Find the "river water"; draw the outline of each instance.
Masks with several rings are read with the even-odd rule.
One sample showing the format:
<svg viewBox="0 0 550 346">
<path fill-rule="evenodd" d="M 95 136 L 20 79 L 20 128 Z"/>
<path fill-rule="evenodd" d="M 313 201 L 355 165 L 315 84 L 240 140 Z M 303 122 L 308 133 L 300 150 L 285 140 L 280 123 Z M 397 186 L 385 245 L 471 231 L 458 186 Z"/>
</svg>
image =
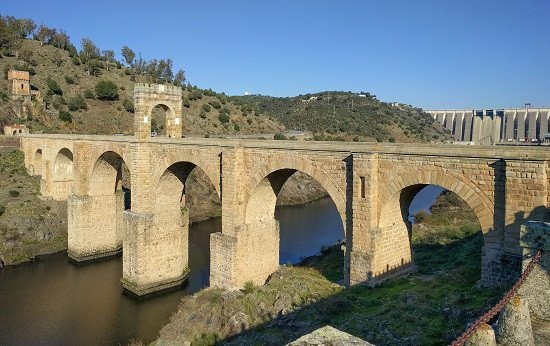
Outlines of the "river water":
<svg viewBox="0 0 550 346">
<path fill-rule="evenodd" d="M 220 218 L 194 224 L 190 226 L 189 263 L 191 271 L 188 285 L 182 290 L 138 302 L 122 294 L 122 261 L 120 257 L 76 267 L 67 261 L 66 253 L 56 254 L 35 262 L 0 271 L 0 344 L 66 345 L 73 344 L 127 344 L 130 339 L 138 339 L 147 342 L 154 340 L 163 326 L 168 323 L 170 315 L 176 311 L 182 296 L 195 292 L 208 285 L 209 261 L 209 234 L 222 230 Z M 333 244 L 344 237 L 342 222 L 331 198 L 325 198 L 305 205 L 277 207 L 276 216 L 280 221 L 280 263 L 298 263 L 301 258 L 317 253 L 321 246 Z"/>
</svg>

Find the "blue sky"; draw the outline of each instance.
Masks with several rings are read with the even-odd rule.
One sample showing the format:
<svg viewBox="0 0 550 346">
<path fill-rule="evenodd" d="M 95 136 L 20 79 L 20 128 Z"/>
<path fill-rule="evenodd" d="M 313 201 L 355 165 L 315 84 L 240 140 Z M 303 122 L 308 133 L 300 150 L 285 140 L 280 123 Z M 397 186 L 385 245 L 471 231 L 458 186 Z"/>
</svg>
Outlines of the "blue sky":
<svg viewBox="0 0 550 346">
<path fill-rule="evenodd" d="M 127 45 L 146 58 L 173 58 L 175 68 L 186 69 L 188 80 L 193 84 L 229 94 L 258 93 L 279 96 L 289 96 L 326 90 L 369 91 L 384 101 L 398 101 L 425 108 L 486 108 L 520 106 L 529 101 L 534 106 L 550 105 L 550 1 L 481 1 L 335 1 L 138 1 L 0 0 L 0 14 L 27 17 L 52 27 L 63 28 L 79 48 L 82 37 L 89 37 L 102 49 L 114 49 L 120 57 L 120 47 Z"/>
</svg>

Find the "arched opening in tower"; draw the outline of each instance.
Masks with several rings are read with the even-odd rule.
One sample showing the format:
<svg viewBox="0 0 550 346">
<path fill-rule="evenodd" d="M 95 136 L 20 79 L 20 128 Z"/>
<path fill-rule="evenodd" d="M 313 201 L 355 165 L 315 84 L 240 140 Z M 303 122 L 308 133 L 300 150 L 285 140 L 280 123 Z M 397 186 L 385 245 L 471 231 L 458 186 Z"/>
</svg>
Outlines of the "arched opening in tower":
<svg viewBox="0 0 550 346">
<path fill-rule="evenodd" d="M 171 111 L 168 106 L 161 104 L 157 104 L 151 111 L 151 132 L 152 136 L 166 136 L 167 132 L 167 119 L 169 116 Z"/>
</svg>

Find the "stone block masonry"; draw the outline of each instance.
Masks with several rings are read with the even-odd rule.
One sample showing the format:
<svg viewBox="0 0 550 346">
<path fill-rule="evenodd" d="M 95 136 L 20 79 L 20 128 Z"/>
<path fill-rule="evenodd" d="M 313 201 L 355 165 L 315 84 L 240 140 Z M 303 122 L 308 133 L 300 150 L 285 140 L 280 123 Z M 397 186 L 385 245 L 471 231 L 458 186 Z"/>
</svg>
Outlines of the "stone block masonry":
<svg viewBox="0 0 550 346">
<path fill-rule="evenodd" d="M 204 139 L 185 139 L 55 135 L 25 135 L 21 139 L 27 167 L 31 170 L 40 167 L 44 195 L 60 199 L 60 190 L 69 195 L 69 252 L 71 257 L 85 259 L 106 255 L 123 248 L 123 282 L 126 289 L 138 295 L 181 284 L 188 270 L 187 229 L 187 212 L 184 207 L 186 178 L 192 169 L 200 167 L 212 181 L 222 200 L 222 233 L 211 235 L 211 285 L 237 289 L 249 281 L 260 284 L 277 268 L 279 260 L 279 235 L 274 213 L 277 196 L 284 182 L 296 171 L 301 171 L 319 182 L 327 191 L 340 213 L 346 234 L 346 279 L 349 284 L 375 281 L 381 276 L 411 263 L 408 215 L 409 203 L 417 192 L 427 184 L 435 184 L 455 192 L 472 208 L 481 225 L 484 236 L 481 285 L 492 286 L 514 279 L 521 270 L 522 248 L 519 243 L 521 222 L 548 219 L 550 153 L 540 148 L 479 147 L 475 152 L 463 146 L 376 144 L 327 143 Z M 117 181 L 122 163 L 128 167 L 132 182 L 132 209 L 123 212 L 122 197 Z M 67 185 L 61 190 L 52 188 L 61 180 Z"/>
<path fill-rule="evenodd" d="M 41 192 L 46 197 L 69 200 L 69 255 L 78 261 L 109 255 L 123 249 L 123 288 L 139 296 L 180 285 L 188 274 L 188 210 L 184 207 L 187 178 L 193 169 L 200 168 L 212 182 L 222 202 L 222 233 L 211 235 L 210 285 L 232 289 L 241 288 L 247 281 L 262 285 L 279 264 L 279 226 L 274 214 L 277 197 L 284 183 L 297 170 L 319 182 L 334 202 L 342 220 L 346 237 L 344 275 L 348 284 L 375 283 L 388 272 L 398 272 L 411 264 L 409 206 L 416 193 L 431 183 L 455 192 L 472 208 L 480 223 L 484 237 L 480 285 L 489 286 L 500 285 L 517 277 L 521 269 L 520 225 L 529 220 L 549 221 L 550 152 L 542 147 L 477 147 L 425 144 L 392 144 L 200 139 L 181 139 L 181 89 L 162 85 L 136 84 L 134 91 L 135 111 L 135 136 L 21 135 L 21 145 L 28 171 L 41 176 Z M 169 110 L 166 125 L 168 137 L 150 138 L 150 111 L 159 104 Z M 121 191 L 121 178 L 124 165 L 131 174 L 131 210 L 124 210 L 124 197 Z M 465 116 L 463 124 L 472 120 Z"/>
</svg>

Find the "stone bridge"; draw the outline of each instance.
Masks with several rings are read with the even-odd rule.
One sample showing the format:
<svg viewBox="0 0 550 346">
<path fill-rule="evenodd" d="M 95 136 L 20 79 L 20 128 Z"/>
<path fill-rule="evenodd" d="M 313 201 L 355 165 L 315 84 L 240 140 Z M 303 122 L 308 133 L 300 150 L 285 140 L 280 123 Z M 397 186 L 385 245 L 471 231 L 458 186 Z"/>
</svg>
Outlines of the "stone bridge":
<svg viewBox="0 0 550 346">
<path fill-rule="evenodd" d="M 134 294 L 143 295 L 181 284 L 188 272 L 188 211 L 185 205 L 186 180 L 193 169 L 200 168 L 214 185 L 222 204 L 222 232 L 210 235 L 210 285 L 229 288 L 239 288 L 249 281 L 262 285 L 279 264 L 279 227 L 274 215 L 277 196 L 286 180 L 296 171 L 301 171 L 320 183 L 332 198 L 340 215 L 346 236 L 344 274 L 347 284 L 374 283 L 393 273 L 411 267 L 409 206 L 416 193 L 429 184 L 439 185 L 458 194 L 475 212 L 484 234 L 481 283 L 488 286 L 500 284 L 516 277 L 521 269 L 520 224 L 527 220 L 548 220 L 550 201 L 550 150 L 543 147 L 477 147 L 427 144 L 392 144 L 203 139 L 181 138 L 181 91 L 165 86 L 135 85 L 135 136 L 27 135 L 20 137 L 26 167 L 31 174 L 40 175 L 42 196 L 68 201 L 68 255 L 76 262 L 123 253 L 123 287 Z M 166 129 L 169 137 L 150 138 L 150 116 L 152 108 L 159 103 L 168 110 Z M 125 195 L 121 188 L 124 171 L 129 171 L 131 186 L 131 208 L 126 210 Z"/>
<path fill-rule="evenodd" d="M 279 266 L 279 230 L 274 214 L 277 195 L 285 181 L 296 171 L 301 171 L 319 182 L 328 192 L 340 214 L 346 235 L 345 266 L 346 278 L 350 284 L 372 281 L 411 262 L 410 237 L 411 226 L 407 220 L 410 203 L 418 191 L 428 184 L 435 184 L 455 192 L 474 210 L 484 233 L 482 283 L 489 285 L 500 283 L 518 275 L 520 266 L 519 225 L 526 220 L 549 220 L 550 150 L 542 148 L 452 146 L 416 144 L 367 144 L 238 140 L 150 138 L 61 135 L 27 135 L 21 138 L 26 166 L 31 174 L 41 175 L 41 194 L 56 199 L 68 199 L 69 221 L 69 255 L 76 262 L 114 254 L 123 249 L 123 282 L 125 288 L 139 295 L 181 283 L 187 272 L 188 212 L 185 207 L 185 186 L 188 175 L 196 166 L 203 170 L 216 188 L 222 203 L 222 232 L 211 235 L 210 285 L 233 288 L 240 287 L 248 280 L 260 284 Z M 125 210 L 124 194 L 120 191 L 123 165 L 131 172 L 131 209 Z"/>
</svg>

